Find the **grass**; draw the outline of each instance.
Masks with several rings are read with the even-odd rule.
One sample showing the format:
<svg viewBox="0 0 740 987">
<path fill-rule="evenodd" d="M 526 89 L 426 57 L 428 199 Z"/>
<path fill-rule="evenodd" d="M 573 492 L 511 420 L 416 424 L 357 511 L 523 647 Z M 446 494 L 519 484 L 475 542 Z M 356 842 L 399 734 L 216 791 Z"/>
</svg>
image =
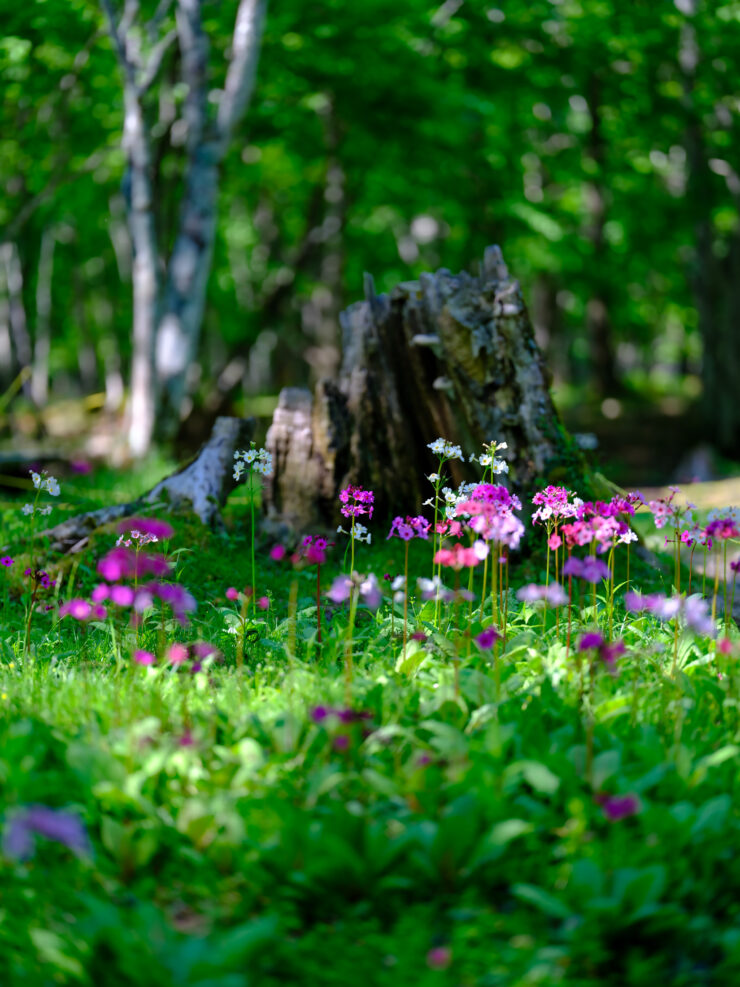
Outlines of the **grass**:
<svg viewBox="0 0 740 987">
<path fill-rule="evenodd" d="M 168 548 L 176 577 L 199 601 L 187 627 L 156 610 L 135 630 L 123 619 L 79 623 L 50 609 L 33 614 L 30 650 L 24 651 L 27 549 L 17 503 L 6 503 L 1 522 L 16 564 L 0 574 L 0 780 L 5 848 L 0 857 L 0 984 L 228 987 L 347 983 L 511 987 L 530 985 L 726 985 L 740 977 L 738 761 L 737 630 L 729 628 L 729 653 L 716 652 L 712 640 L 615 606 L 612 636 L 626 647 L 612 675 L 595 652 L 577 650 L 583 633 L 609 624 L 607 583 L 584 594 L 568 650 L 564 615 L 516 600 L 520 584 L 545 582 L 544 551 L 512 561 L 506 641 L 483 651 L 472 640 L 491 623 L 491 601 L 443 605 L 409 599 L 409 647 L 402 652 L 403 605 L 357 606 L 349 686 L 346 666 L 348 606 L 326 604 L 321 648 L 316 639 L 315 568 L 270 560 L 267 545 L 257 544 L 258 593 L 269 596 L 269 610 L 247 612 L 224 594 L 251 581 L 250 505 L 242 492 L 226 509 L 226 534 L 209 533 L 187 518 L 178 518 Z M 8 835 L 40 804 L 82 820 L 90 846 L 78 849 L 31 831 L 33 852 L 15 854 Z M 75 562 L 50 560 L 45 568 L 59 577 L 43 606 L 92 592 L 96 562 L 116 541 L 112 531 L 102 533 Z M 375 545 L 356 545 L 356 568 L 383 576 L 404 572 L 404 545 L 373 523 Z M 171 642 L 210 641 L 218 650 L 198 672 L 162 660 Z M 671 591 L 670 579 L 632 558 L 631 582 L 644 591 Z M 111 474 L 77 480 L 78 496 L 93 507 L 118 480 Z M 431 574 L 431 545 L 414 539 L 408 552 L 411 576 Z M 343 542 L 321 569 L 326 587 L 342 568 Z M 160 660 L 149 668 L 130 660 L 135 647 L 150 649 Z M 625 559 L 616 552 L 617 583 L 625 578 Z"/>
</svg>

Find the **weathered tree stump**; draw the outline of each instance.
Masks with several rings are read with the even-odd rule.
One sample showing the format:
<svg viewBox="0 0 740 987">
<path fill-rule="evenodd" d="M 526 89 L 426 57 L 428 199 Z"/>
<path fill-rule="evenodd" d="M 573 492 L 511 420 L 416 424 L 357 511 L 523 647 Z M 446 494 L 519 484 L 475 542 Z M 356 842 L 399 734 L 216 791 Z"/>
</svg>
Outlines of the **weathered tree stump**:
<svg viewBox="0 0 740 987">
<path fill-rule="evenodd" d="M 426 476 L 437 462 L 426 445 L 440 436 L 461 446 L 466 455 L 481 452 L 484 442 L 506 442 L 511 485 L 526 491 L 564 464 L 579 465 L 578 456 L 563 429 L 549 393 L 549 379 L 517 281 L 510 277 L 498 246 L 486 249 L 480 276 L 439 271 L 399 285 L 388 295 L 376 295 L 371 276 L 365 277 L 365 300 L 349 307 L 340 317 L 343 333 L 343 361 L 338 380 L 319 382 L 314 393 L 289 388 L 282 393 L 266 442 L 274 458 L 274 473 L 265 490 L 269 517 L 300 530 L 314 525 L 336 523 L 338 491 L 350 482 L 374 490 L 378 514 L 405 513 L 418 509 L 431 492 Z M 460 461 L 449 463 L 455 482 L 481 475 Z"/>
<path fill-rule="evenodd" d="M 219 417 L 215 423 L 210 437 L 192 460 L 165 478 L 149 491 L 134 501 L 123 504 L 116 504 L 75 516 L 41 533 L 38 537 L 48 539 L 49 546 L 53 551 L 70 553 L 80 550 L 86 546 L 92 533 L 102 526 L 151 509 L 159 505 L 169 510 L 183 508 L 193 512 L 205 524 L 213 524 L 219 520 L 219 513 L 229 494 L 237 485 L 233 478 L 234 451 L 248 446 L 255 429 L 254 419 Z"/>
</svg>

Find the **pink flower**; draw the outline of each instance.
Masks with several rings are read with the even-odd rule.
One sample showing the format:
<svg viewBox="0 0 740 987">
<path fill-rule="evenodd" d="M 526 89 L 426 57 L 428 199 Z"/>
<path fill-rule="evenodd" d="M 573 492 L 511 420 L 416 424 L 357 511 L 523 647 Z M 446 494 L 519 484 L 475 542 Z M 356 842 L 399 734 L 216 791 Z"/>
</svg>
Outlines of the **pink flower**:
<svg viewBox="0 0 740 987">
<path fill-rule="evenodd" d="M 5 556 L 0 559 L 0 564 L 4 566 L 8 567 L 14 564 L 14 560 L 9 556 Z"/>
<path fill-rule="evenodd" d="M 431 969 L 436 970 L 445 970 L 452 964 L 452 952 L 450 948 L 445 946 L 440 946 L 429 950 L 426 957 L 427 966 Z"/>
<path fill-rule="evenodd" d="M 154 664 L 156 660 L 154 654 L 146 650 L 138 649 L 133 653 L 133 660 L 137 663 L 143 666 L 149 666 Z"/>
<path fill-rule="evenodd" d="M 559 534 L 553 533 L 548 539 L 547 543 L 549 548 L 552 550 L 557 550 L 562 544 L 562 539 Z"/>
<path fill-rule="evenodd" d="M 111 602 L 118 606 L 127 607 L 133 604 L 135 595 L 132 587 L 118 584 L 110 587 L 110 596 Z"/>
<path fill-rule="evenodd" d="M 119 534 L 123 534 L 133 530 L 153 536 L 158 539 L 170 539 L 174 534 L 174 529 L 168 522 L 153 518 L 134 518 L 136 517 L 123 520 L 118 527 Z"/>
<path fill-rule="evenodd" d="M 267 610 L 269 607 L 269 599 L 267 596 L 263 596 L 257 599 L 257 605 L 259 609 L 263 610 Z"/>
<path fill-rule="evenodd" d="M 339 493 L 339 498 L 342 505 L 341 510 L 342 515 L 346 517 L 355 517 L 367 514 L 371 520 L 374 507 L 374 495 L 372 491 L 367 491 L 354 485 L 350 485 Z"/>
<path fill-rule="evenodd" d="M 732 641 L 726 637 L 719 640 L 717 644 L 717 650 L 721 653 L 726 655 L 728 654 L 732 654 L 733 648 Z"/>
<path fill-rule="evenodd" d="M 271 559 L 275 561 L 281 561 L 285 557 L 286 553 L 286 549 L 283 545 L 279 545 L 279 544 L 272 547 L 269 553 Z"/>
<path fill-rule="evenodd" d="M 233 587 L 228 587 L 225 593 L 226 598 L 231 601 L 236 601 L 239 597 L 239 593 L 237 589 Z"/>
<path fill-rule="evenodd" d="M 167 660 L 173 665 L 179 665 L 184 663 L 188 657 L 188 649 L 184 644 L 177 642 L 173 642 L 169 647 L 167 651 Z"/>
<path fill-rule="evenodd" d="M 91 599 L 94 603 L 100 603 L 109 597 L 109 587 L 104 583 L 100 583 L 92 590 Z"/>
<path fill-rule="evenodd" d="M 83 621 L 89 619 L 92 614 L 92 608 L 88 601 L 81 598 L 73 598 L 60 606 L 59 612 L 60 618 L 68 615 L 77 620 Z"/>
</svg>

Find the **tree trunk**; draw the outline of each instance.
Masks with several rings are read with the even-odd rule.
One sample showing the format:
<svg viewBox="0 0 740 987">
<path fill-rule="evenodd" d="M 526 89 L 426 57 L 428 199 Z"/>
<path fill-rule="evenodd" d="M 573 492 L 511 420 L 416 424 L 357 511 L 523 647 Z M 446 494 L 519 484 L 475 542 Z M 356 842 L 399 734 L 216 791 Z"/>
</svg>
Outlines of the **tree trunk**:
<svg viewBox="0 0 740 987">
<path fill-rule="evenodd" d="M 507 442 L 511 482 L 522 491 L 544 478 L 564 479 L 569 465 L 579 472 L 582 464 L 564 432 L 549 395 L 547 371 L 536 343 L 518 282 L 510 278 L 498 247 L 486 250 L 480 277 L 443 270 L 397 286 L 389 296 L 375 294 L 372 279 L 366 275 L 364 300 L 342 312 L 344 356 L 338 380 L 319 382 L 313 398 L 308 392 L 284 389 L 266 440 L 274 460 L 274 472 L 266 487 L 268 514 L 272 522 L 300 529 L 336 523 L 338 492 L 350 482 L 374 490 L 378 515 L 416 511 L 432 491 L 426 476 L 434 470 L 437 461 L 426 445 L 440 436 L 461 446 L 465 454 L 481 453 L 484 442 Z M 456 483 L 481 476 L 466 462 L 453 461 L 448 465 Z"/>
<path fill-rule="evenodd" d="M 133 350 L 128 431 L 129 450 L 138 457 L 149 449 L 156 425 L 158 434 L 171 437 L 177 426 L 186 391 L 187 375 L 197 352 L 216 228 L 219 169 L 236 125 L 245 113 L 253 91 L 267 0 L 239 0 L 226 78 L 217 113 L 209 112 L 208 40 L 202 26 L 202 0 L 176 0 L 176 28 L 162 35 L 143 59 L 138 2 L 126 1 L 122 19 L 117 23 L 113 0 L 101 0 L 123 75 L 125 115 L 123 144 L 128 157 L 128 217 L 133 253 L 132 275 L 134 302 Z M 145 119 L 143 99 L 158 74 L 166 50 L 176 39 L 180 47 L 182 79 L 186 89 L 184 120 L 187 127 L 185 181 L 177 235 L 171 257 L 165 262 L 158 249 L 152 178 L 152 136 Z M 155 14 L 145 33 L 158 38 L 161 26 Z"/>
</svg>

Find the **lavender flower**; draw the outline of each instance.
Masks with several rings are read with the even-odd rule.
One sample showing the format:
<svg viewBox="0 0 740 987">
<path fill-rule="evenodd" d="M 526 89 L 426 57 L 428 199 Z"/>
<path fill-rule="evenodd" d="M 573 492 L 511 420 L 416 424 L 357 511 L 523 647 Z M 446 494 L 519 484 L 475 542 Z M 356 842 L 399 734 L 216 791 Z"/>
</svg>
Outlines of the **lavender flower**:
<svg viewBox="0 0 740 987">
<path fill-rule="evenodd" d="M 90 854 L 90 844 L 83 823 L 75 814 L 42 806 L 32 806 L 16 814 L 7 825 L 4 836 L 4 851 L 7 856 L 19 860 L 29 859 L 33 856 L 35 849 L 35 840 L 37 836 L 62 844 L 79 856 Z"/>
</svg>

